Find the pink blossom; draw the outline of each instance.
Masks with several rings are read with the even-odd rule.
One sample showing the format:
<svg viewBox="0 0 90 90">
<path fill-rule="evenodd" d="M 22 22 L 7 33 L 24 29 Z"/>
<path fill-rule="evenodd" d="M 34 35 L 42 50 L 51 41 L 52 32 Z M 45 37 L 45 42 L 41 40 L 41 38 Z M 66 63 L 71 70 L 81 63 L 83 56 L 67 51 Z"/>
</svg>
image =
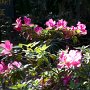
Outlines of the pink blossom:
<svg viewBox="0 0 90 90">
<path fill-rule="evenodd" d="M 17 31 L 21 31 L 22 21 L 21 22 L 21 17 L 20 17 L 16 19 L 16 24 L 15 28 Z"/>
<path fill-rule="evenodd" d="M 30 25 L 31 21 L 31 19 L 26 17 L 25 15 L 24 17 L 24 22 L 28 27 Z"/>
<path fill-rule="evenodd" d="M 56 30 L 63 28 L 66 28 L 67 26 L 67 22 L 65 20 L 61 19 L 62 20 L 58 20 L 58 22 L 56 24 Z"/>
<path fill-rule="evenodd" d="M 7 67 L 3 61 L 1 61 L 0 64 L 0 74 L 3 74 L 7 69 Z"/>
<path fill-rule="evenodd" d="M 17 68 L 20 68 L 22 64 L 20 63 L 22 62 L 13 61 L 15 62 L 9 63 L 7 66 L 2 60 L 0 63 L 0 74 L 9 73 L 9 71 Z"/>
<path fill-rule="evenodd" d="M 56 22 L 52 19 L 50 19 L 46 22 L 46 26 L 48 26 L 47 30 L 48 29 L 51 29 L 55 26 Z"/>
<path fill-rule="evenodd" d="M 12 69 L 11 70 L 16 68 L 20 68 L 22 64 L 21 63 L 21 62 L 14 61 L 14 62 L 8 64 L 8 69 Z"/>
<path fill-rule="evenodd" d="M 71 77 L 71 75 L 67 75 L 69 76 L 65 76 L 63 79 L 63 83 L 66 87 L 67 84 L 69 84 Z"/>
<path fill-rule="evenodd" d="M 34 29 L 35 32 L 39 35 L 40 35 L 43 29 L 42 27 L 36 26 Z"/>
<path fill-rule="evenodd" d="M 76 50 L 71 50 L 68 52 L 61 52 L 60 56 L 59 57 L 59 62 L 57 66 L 59 68 L 67 68 L 68 69 L 74 67 L 80 67 L 81 65 L 81 61 L 82 55 L 80 51 Z"/>
<path fill-rule="evenodd" d="M 81 23 L 82 22 L 78 22 L 77 25 L 77 29 L 80 30 L 80 34 L 85 35 L 87 34 L 86 25 Z"/>
<path fill-rule="evenodd" d="M 12 55 L 11 52 L 13 46 L 12 42 L 11 44 L 9 40 L 6 40 L 5 43 L 1 43 L 0 45 L 1 49 L 2 47 L 3 49 L 1 53 L 1 55 L 7 55 L 5 54 Z"/>
<path fill-rule="evenodd" d="M 74 31 L 75 30 L 77 30 L 77 27 L 71 26 L 70 29 Z"/>
</svg>

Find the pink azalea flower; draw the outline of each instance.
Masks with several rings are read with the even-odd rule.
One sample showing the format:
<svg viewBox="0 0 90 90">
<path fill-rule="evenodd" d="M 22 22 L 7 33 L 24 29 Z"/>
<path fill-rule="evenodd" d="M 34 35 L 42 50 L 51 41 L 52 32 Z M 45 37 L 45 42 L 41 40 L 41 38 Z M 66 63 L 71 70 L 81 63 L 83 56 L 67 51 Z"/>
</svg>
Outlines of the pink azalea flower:
<svg viewBox="0 0 90 90">
<path fill-rule="evenodd" d="M 51 29 L 55 26 L 56 22 L 52 19 L 50 19 L 46 22 L 46 26 L 48 26 L 47 30 L 48 29 Z"/>
<path fill-rule="evenodd" d="M 71 50 L 68 52 L 61 52 L 60 56 L 59 57 L 59 62 L 57 66 L 59 68 L 67 68 L 68 69 L 74 67 L 80 67 L 81 65 L 81 61 L 80 63 L 82 56 L 82 55 L 80 51 L 76 50 Z"/>
<path fill-rule="evenodd" d="M 63 28 L 66 28 L 67 26 L 67 22 L 65 20 L 61 19 L 62 20 L 58 20 L 58 22 L 56 24 L 56 30 Z"/>
<path fill-rule="evenodd" d="M 71 75 L 67 75 L 69 76 L 65 76 L 63 79 L 63 83 L 66 87 L 67 84 L 69 84 L 71 77 Z"/>
<path fill-rule="evenodd" d="M 77 27 L 71 26 L 70 29 L 74 31 L 75 30 L 77 30 Z"/>
<path fill-rule="evenodd" d="M 0 45 L 1 49 L 2 47 L 3 49 L 1 53 L 1 55 L 7 55 L 5 54 L 12 55 L 11 52 L 13 46 L 12 42 L 11 44 L 9 40 L 6 40 L 5 43 L 1 43 Z"/>
<path fill-rule="evenodd" d="M 7 67 L 3 61 L 1 61 L 0 64 L 0 74 L 3 74 L 7 69 Z"/>
<path fill-rule="evenodd" d="M 43 29 L 42 27 L 36 26 L 34 29 L 35 32 L 39 35 L 40 35 Z"/>
<path fill-rule="evenodd" d="M 25 15 L 24 18 L 24 23 L 29 26 L 31 22 L 31 19 L 26 17 Z"/>
<path fill-rule="evenodd" d="M 14 62 L 8 64 L 8 69 L 12 69 L 11 70 L 16 68 L 20 68 L 22 64 L 21 63 L 21 62 L 14 61 Z"/>
<path fill-rule="evenodd" d="M 22 62 L 19 62 L 15 61 L 11 64 L 17 67 L 18 68 L 20 68 L 22 64 L 20 63 Z"/>
<path fill-rule="evenodd" d="M 17 31 L 21 31 L 22 21 L 21 22 L 21 17 L 20 17 L 16 19 L 16 24 L 15 28 Z"/>
<path fill-rule="evenodd" d="M 81 23 L 82 22 L 78 22 L 77 25 L 77 29 L 80 30 L 80 34 L 85 35 L 87 34 L 86 25 Z"/>
</svg>

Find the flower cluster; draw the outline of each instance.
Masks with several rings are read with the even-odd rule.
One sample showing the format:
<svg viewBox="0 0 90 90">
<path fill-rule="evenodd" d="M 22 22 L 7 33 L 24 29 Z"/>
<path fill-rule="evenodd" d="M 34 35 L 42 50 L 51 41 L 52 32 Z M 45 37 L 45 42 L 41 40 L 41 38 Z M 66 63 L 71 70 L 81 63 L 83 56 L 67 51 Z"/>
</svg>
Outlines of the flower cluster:
<svg viewBox="0 0 90 90">
<path fill-rule="evenodd" d="M 34 29 L 35 33 L 37 33 L 37 35 L 40 35 L 43 29 L 43 28 L 37 25 L 35 25 L 31 23 L 31 19 L 25 16 L 23 18 L 24 23 L 23 25 L 21 17 L 17 18 L 16 21 L 15 29 L 18 31 L 22 31 L 22 26 L 25 25 L 31 27 L 35 26 Z"/>
<path fill-rule="evenodd" d="M 1 60 L 0 63 L 0 74 L 8 73 L 9 71 L 14 70 L 17 68 L 20 68 L 22 64 L 20 64 L 22 63 L 15 60 L 13 62 L 5 63 L 5 62 Z M 1 48 L 0 56 L 8 55 L 7 56 L 7 57 L 10 56 L 12 57 L 13 56 L 12 53 L 13 44 L 8 40 L 4 41 L 6 42 L 0 44 L 0 50 Z"/>
<path fill-rule="evenodd" d="M 57 66 L 59 68 L 67 68 L 67 69 L 75 67 L 80 67 L 81 66 L 81 62 L 82 56 L 81 52 L 77 50 L 71 50 L 69 51 L 65 51 L 67 52 L 62 51 L 59 57 L 59 62 Z"/>
<path fill-rule="evenodd" d="M 87 34 L 86 25 L 81 23 L 82 22 L 78 22 L 75 28 L 75 26 L 70 26 L 72 27 L 67 26 L 67 21 L 66 21 L 62 19 L 57 21 L 57 22 L 52 19 L 49 19 L 46 23 L 47 28 L 45 29 L 53 29 L 58 30 L 62 30 L 62 31 L 65 35 L 65 33 L 69 34 L 67 33 L 72 33 L 72 35 L 71 36 L 79 34 L 82 35 L 86 35 Z"/>
<path fill-rule="evenodd" d="M 6 62 L 2 61 L 0 63 L 0 74 L 2 74 L 10 72 L 11 70 L 15 70 L 16 68 L 20 68 L 22 64 L 20 63 L 22 62 L 14 61 L 12 63 L 8 63 L 8 65 L 4 63 Z"/>
<path fill-rule="evenodd" d="M 54 21 L 53 19 L 49 19 L 46 23 L 47 28 L 45 29 L 51 29 L 55 28 L 56 30 L 61 29 L 63 29 L 67 27 L 67 22 L 64 20 L 63 19 L 59 20 L 57 21 L 59 22 Z"/>
<path fill-rule="evenodd" d="M 22 21 L 20 16 L 19 18 L 16 19 L 16 23 L 15 28 L 17 31 L 21 31 L 22 29 L 21 30 L 22 25 Z M 28 26 L 31 24 L 31 19 L 26 17 L 25 15 L 24 18 L 24 24 Z"/>
<path fill-rule="evenodd" d="M 70 26 L 70 27 L 66 25 L 68 24 L 67 21 L 66 21 L 62 19 L 57 21 L 57 22 L 52 19 L 48 19 L 50 20 L 46 21 L 45 26 L 46 24 L 46 28 L 44 29 L 41 27 L 37 25 L 33 24 L 31 24 L 31 19 L 26 17 L 27 16 L 24 16 L 23 21 L 24 21 L 24 25 L 29 26 L 29 29 L 32 25 L 34 27 L 33 31 L 36 33 L 38 34 L 36 35 L 41 35 L 43 31 L 43 30 L 47 29 L 45 30 L 54 30 L 55 31 L 60 30 L 63 34 L 64 38 L 67 39 L 71 38 L 76 35 L 86 35 L 87 34 L 86 25 L 81 23 L 81 22 L 78 21 L 77 25 L 75 26 Z M 15 29 L 18 31 L 22 31 L 23 30 L 22 26 L 23 26 L 22 22 L 21 17 L 20 17 L 16 19 L 16 24 Z"/>
</svg>

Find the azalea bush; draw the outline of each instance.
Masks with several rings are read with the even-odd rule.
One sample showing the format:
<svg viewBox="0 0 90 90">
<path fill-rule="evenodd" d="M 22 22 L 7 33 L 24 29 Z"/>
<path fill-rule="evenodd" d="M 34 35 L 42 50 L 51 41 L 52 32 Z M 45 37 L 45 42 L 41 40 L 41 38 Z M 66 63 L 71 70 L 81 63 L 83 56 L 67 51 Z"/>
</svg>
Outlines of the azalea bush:
<svg viewBox="0 0 90 90">
<path fill-rule="evenodd" d="M 31 19 L 25 16 L 22 18 L 20 17 L 16 19 L 16 23 L 14 24 L 14 28 L 19 34 L 21 36 L 27 41 L 27 43 L 23 43 L 19 42 L 19 44 L 14 44 L 9 40 L 2 41 L 0 45 L 0 84 L 2 89 L 7 90 L 7 89 L 12 90 L 60 90 L 90 90 L 90 45 L 82 45 L 82 42 L 80 38 L 86 35 L 87 34 L 86 25 L 81 23 L 82 22 L 77 22 L 76 26 L 68 26 L 68 22 L 62 19 L 57 21 L 52 20 L 54 19 L 50 19 L 45 23 L 44 27 L 32 23 Z"/>
</svg>

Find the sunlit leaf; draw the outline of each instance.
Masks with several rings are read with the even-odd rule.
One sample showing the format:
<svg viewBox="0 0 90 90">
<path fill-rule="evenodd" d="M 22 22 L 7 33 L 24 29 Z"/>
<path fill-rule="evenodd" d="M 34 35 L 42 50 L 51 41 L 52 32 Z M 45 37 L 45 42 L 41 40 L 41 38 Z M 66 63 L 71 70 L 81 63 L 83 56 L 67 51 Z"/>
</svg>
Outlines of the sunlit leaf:
<svg viewBox="0 0 90 90">
<path fill-rule="evenodd" d="M 45 43 L 41 48 L 41 50 L 45 50 L 50 46 L 45 46 L 47 45 Z"/>
<path fill-rule="evenodd" d="M 21 89 L 27 85 L 28 84 L 24 83 L 22 84 L 18 84 L 10 87 L 8 88 L 16 90 Z"/>
</svg>

